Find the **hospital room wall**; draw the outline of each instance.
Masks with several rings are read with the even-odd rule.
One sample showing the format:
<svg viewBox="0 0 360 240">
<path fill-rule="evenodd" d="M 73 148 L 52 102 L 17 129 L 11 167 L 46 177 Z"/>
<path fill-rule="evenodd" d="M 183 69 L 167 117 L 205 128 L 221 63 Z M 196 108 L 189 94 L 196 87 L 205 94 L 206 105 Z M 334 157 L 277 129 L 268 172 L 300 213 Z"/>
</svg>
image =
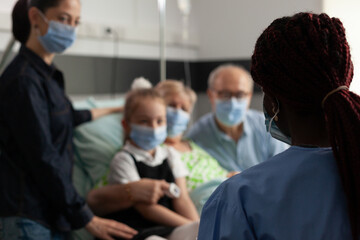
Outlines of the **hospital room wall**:
<svg viewBox="0 0 360 240">
<path fill-rule="evenodd" d="M 128 89 L 134 77 L 145 76 L 155 83 L 159 80 L 158 65 L 159 49 L 158 45 L 159 19 L 156 0 L 102 0 L 100 6 L 98 0 L 87 0 L 82 2 L 82 24 L 77 42 L 65 55 L 56 57 L 56 63 L 65 73 L 67 82 L 66 89 L 70 95 L 92 95 L 124 92 Z M 325 10 L 332 10 L 333 15 L 337 15 L 335 0 L 274 0 L 270 1 L 254 0 L 193 0 L 190 18 L 190 39 L 185 44 L 181 41 L 182 25 L 182 18 L 176 0 L 167 0 L 167 73 L 168 78 L 185 79 L 183 59 L 187 59 L 190 65 L 192 85 L 199 95 L 199 101 L 197 105 L 197 111 L 199 115 L 210 110 L 209 104 L 205 94 L 207 82 L 207 76 L 211 68 L 224 62 L 234 62 L 249 68 L 251 56 L 256 39 L 264 28 L 274 19 L 281 16 L 293 14 L 300 11 L 311 11 L 316 13 Z M 15 0 L 1 0 L 0 5 L 0 53 L 10 36 L 10 12 Z M 254 97 L 252 108 L 261 109 L 261 94 L 257 92 Z M 332 1 L 332 5 L 324 4 Z M 112 32 L 106 32 L 109 27 Z"/>
<path fill-rule="evenodd" d="M 224 0 L 220 1 L 216 0 L 197 0 L 193 1 L 196 19 L 198 25 L 199 37 L 201 41 L 199 48 L 199 59 L 243 59 L 249 59 L 252 54 L 255 43 L 262 31 L 276 18 L 294 14 L 301 11 L 310 11 L 316 13 L 321 12 L 324 0 L 273 0 L 269 1 L 259 0 Z"/>
<path fill-rule="evenodd" d="M 168 54 L 168 78 L 185 79 L 184 66 L 180 60 L 184 58 L 190 59 L 192 87 L 198 92 L 198 102 L 195 110 L 196 118 L 211 110 L 205 91 L 207 84 L 207 76 L 212 68 L 224 62 L 233 62 L 243 65 L 249 69 L 250 65 L 250 59 L 255 41 L 261 32 L 274 18 L 285 15 L 289 15 L 299 11 L 307 11 L 320 12 L 322 5 L 322 0 L 307 0 L 303 1 L 291 0 L 254 1 L 250 0 L 239 1 L 235 0 L 197 0 L 191 2 L 190 34 L 191 38 L 188 48 L 192 50 L 192 57 L 180 50 L 180 55 Z M 107 16 L 115 11 L 111 9 L 95 16 L 92 12 L 95 8 L 94 0 L 90 0 L 94 7 L 90 8 L 90 3 L 84 10 L 83 15 L 89 17 L 84 21 L 95 22 L 99 16 L 103 23 L 122 22 L 137 26 L 150 26 L 154 30 L 157 26 L 156 4 L 152 1 L 135 1 L 135 4 L 127 2 L 116 3 L 116 0 L 112 3 L 123 9 L 117 18 Z M 120 87 L 122 91 L 130 86 L 131 79 L 136 76 L 137 71 L 139 76 L 149 77 L 152 82 L 156 82 L 158 78 L 158 67 L 155 59 L 146 59 L 136 67 L 136 60 L 132 61 L 128 59 L 118 59 L 117 74 L 122 81 L 116 82 L 115 90 Z M 181 32 L 174 33 L 182 27 L 180 15 L 174 0 L 168 1 L 167 16 L 168 46 L 168 50 L 177 46 L 173 40 L 176 35 L 180 36 Z M 89 85 L 87 91 L 105 91 L 111 89 L 112 84 L 110 79 L 111 71 L 108 64 L 104 64 L 104 60 L 98 59 L 91 72 L 99 68 L 99 62 L 103 63 L 103 69 L 108 68 L 104 71 L 107 76 L 99 81 L 99 77 L 93 78 L 94 83 Z M 256 90 L 251 107 L 262 110 L 262 95 Z M 73 85 L 78 84 L 68 89 L 79 89 L 79 86 L 86 87 L 81 83 L 74 80 Z M 72 66 L 67 59 L 57 59 L 63 63 Z M 139 19 L 134 18 L 130 13 L 135 13 Z M 84 73 L 78 73 L 80 79 Z"/>
<path fill-rule="evenodd" d="M 219 63 L 228 61 L 238 63 L 249 69 L 250 67 L 250 60 L 256 40 L 263 30 L 276 18 L 302 11 L 321 12 L 324 0 L 305 0 L 301 1 L 295 0 L 273 0 L 269 1 L 257 0 L 193 0 L 193 15 L 194 13 L 200 42 L 198 52 L 198 61 L 207 63 L 208 69 L 204 70 L 201 76 L 201 79 L 197 79 L 197 85 L 206 86 L 206 76 L 212 67 Z M 205 93 L 200 93 L 199 98 L 195 110 L 196 114 L 196 118 L 211 110 L 210 104 Z M 250 107 L 262 111 L 262 94 L 256 87 Z"/>
<path fill-rule="evenodd" d="M 334 0 L 325 0 L 323 8 L 325 12 L 332 16 L 340 18 L 343 23 L 346 30 L 347 37 L 350 47 L 351 51 L 351 55 L 354 67 L 354 77 L 349 89 L 360 95 L 360 44 L 359 46 L 360 38 L 360 33 L 358 24 L 359 20 L 360 1 L 352 0 L 344 0 L 340 1 Z"/>
<path fill-rule="evenodd" d="M 289 15 L 302 11 L 308 11 L 316 13 L 325 12 L 331 16 L 340 18 L 344 25 L 351 50 L 352 60 L 354 64 L 354 77 L 350 89 L 360 95 L 360 44 L 360 33 L 358 25 L 358 18 L 360 6 L 360 1 L 352 0 L 305 0 L 301 1 L 293 0 L 273 0 L 269 1 L 255 0 L 245 0 L 237 1 L 225 0 L 221 1 L 213 0 L 197 0 L 192 2 L 194 3 L 194 9 L 198 12 L 196 21 L 198 25 L 200 43 L 198 55 L 200 60 L 204 59 L 208 60 L 213 59 L 233 59 L 235 58 L 248 59 L 251 55 L 257 38 L 260 34 L 274 19 L 282 16 Z"/>
<path fill-rule="evenodd" d="M 159 57 L 159 17 L 156 0 L 101 0 L 101 4 L 96 0 L 87 0 L 82 2 L 82 11 L 81 22 L 77 32 L 78 38 L 74 45 L 64 54 L 69 55 L 96 57 L 112 57 L 123 58 L 156 59 Z M 189 21 L 190 35 L 189 39 L 186 43 L 186 47 L 183 47 L 181 35 L 182 33 L 182 16 L 177 6 L 177 1 L 171 0 L 167 2 L 166 30 L 167 56 L 171 59 L 177 59 L 186 57 L 190 59 L 197 59 L 197 52 L 196 48 L 199 43 L 196 32 L 196 23 L 193 19 L 193 15 L 190 15 Z M 6 43 L 10 37 L 11 25 L 11 9 L 17 0 L 0 0 L 0 51 L 4 50 Z"/>
<path fill-rule="evenodd" d="M 124 92 L 130 87 L 131 82 L 134 77 L 143 76 L 149 78 L 154 84 L 159 80 L 158 64 L 159 50 L 158 46 L 159 20 L 156 0 L 102 0 L 100 6 L 98 0 L 87 0 L 82 2 L 82 21 L 77 42 L 65 55 L 59 56 L 55 59 L 56 64 L 64 71 L 66 79 L 66 91 L 72 96 L 105 95 Z M 166 32 L 167 48 L 167 78 L 185 79 L 185 75 L 183 59 L 188 59 L 190 67 L 192 86 L 198 94 L 198 100 L 194 114 L 196 119 L 205 113 L 211 110 L 205 91 L 207 86 L 207 76 L 211 69 L 224 62 L 231 62 L 242 65 L 249 69 L 250 65 L 250 58 L 255 41 L 261 31 L 273 18 L 294 13 L 301 10 L 308 10 L 319 11 L 321 0 L 274 0 L 270 1 L 250 0 L 193 0 L 189 22 L 189 39 L 185 44 L 181 41 L 182 27 L 182 16 L 178 9 L 176 0 L 167 0 Z M 4 19 L 2 29 L 10 29 L 10 21 L 5 22 L 4 13 L 9 14 L 16 0 L 6 0 L 0 2 L 0 18 Z M 261 94 L 256 90 L 251 107 L 261 110 L 262 106 Z M 107 27 L 113 30 L 110 34 L 106 31 Z"/>
</svg>

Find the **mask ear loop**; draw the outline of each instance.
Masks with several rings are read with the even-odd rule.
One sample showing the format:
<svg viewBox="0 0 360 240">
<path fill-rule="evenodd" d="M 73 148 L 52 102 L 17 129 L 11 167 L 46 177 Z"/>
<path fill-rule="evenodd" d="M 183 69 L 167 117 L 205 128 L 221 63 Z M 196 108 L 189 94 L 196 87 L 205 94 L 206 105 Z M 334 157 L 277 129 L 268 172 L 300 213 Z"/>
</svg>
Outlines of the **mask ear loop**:
<svg viewBox="0 0 360 240">
<path fill-rule="evenodd" d="M 274 120 L 277 121 L 278 121 L 278 117 L 277 115 L 279 112 L 279 103 L 276 97 L 276 101 L 278 106 L 277 110 L 275 110 L 275 106 L 273 104 L 273 109 L 271 110 L 275 113 L 273 117 L 270 119 L 268 132 L 270 132 L 271 127 Z"/>
<path fill-rule="evenodd" d="M 277 99 L 278 98 L 275 98 L 277 103 L 277 108 L 275 111 L 275 107 L 273 103 L 273 107 L 272 110 L 274 114 L 273 119 L 276 121 L 278 121 L 278 116 L 277 115 L 279 112 L 279 103 Z"/>
<path fill-rule="evenodd" d="M 45 22 L 45 23 L 49 25 L 49 21 L 44 14 L 40 9 L 37 9 L 38 12 L 41 17 Z"/>
<path fill-rule="evenodd" d="M 37 9 L 38 12 L 41 17 L 45 22 L 48 26 L 49 24 L 49 22 L 45 15 L 43 14 L 41 10 Z M 41 37 L 41 34 L 37 24 L 35 25 L 34 26 L 35 30 L 39 37 L 40 35 Z"/>
</svg>

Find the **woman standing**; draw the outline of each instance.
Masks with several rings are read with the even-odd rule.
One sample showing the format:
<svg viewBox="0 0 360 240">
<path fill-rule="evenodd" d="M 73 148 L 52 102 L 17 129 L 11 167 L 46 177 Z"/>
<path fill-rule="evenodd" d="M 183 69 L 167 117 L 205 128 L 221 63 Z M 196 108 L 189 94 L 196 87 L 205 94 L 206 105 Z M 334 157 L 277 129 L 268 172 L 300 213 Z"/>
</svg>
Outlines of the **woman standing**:
<svg viewBox="0 0 360 240">
<path fill-rule="evenodd" d="M 62 73 L 52 64 L 55 53 L 61 53 L 73 43 L 76 37 L 75 29 L 80 19 L 80 0 L 19 0 L 13 10 L 13 33 L 16 39 L 22 44 L 19 52 L 0 78 L 0 126 L 1 134 L 0 145 L 1 149 L 0 164 L 0 238 L 5 239 L 14 239 L 20 237 L 24 239 L 64 239 L 69 231 L 73 229 L 84 227 L 95 236 L 105 239 L 112 239 L 110 235 L 120 236 L 126 238 L 130 238 L 137 232 L 123 224 L 99 218 L 93 215 L 85 202 L 76 192 L 72 184 L 72 166 L 73 150 L 72 139 L 74 127 L 82 123 L 119 110 L 119 108 L 96 109 L 89 111 L 75 111 L 64 92 L 64 81 Z"/>
</svg>

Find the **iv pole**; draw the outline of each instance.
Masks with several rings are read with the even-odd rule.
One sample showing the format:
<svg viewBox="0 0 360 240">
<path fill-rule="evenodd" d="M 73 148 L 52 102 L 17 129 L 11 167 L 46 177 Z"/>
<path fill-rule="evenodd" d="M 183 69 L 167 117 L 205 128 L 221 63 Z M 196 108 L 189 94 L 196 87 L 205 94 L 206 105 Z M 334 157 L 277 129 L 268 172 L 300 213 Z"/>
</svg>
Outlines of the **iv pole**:
<svg viewBox="0 0 360 240">
<path fill-rule="evenodd" d="M 158 0 L 158 5 L 160 17 L 159 19 L 160 21 L 160 81 L 165 81 L 166 77 L 166 59 L 165 33 L 166 12 L 166 0 Z"/>
<path fill-rule="evenodd" d="M 191 5 L 190 0 L 177 0 L 178 6 L 179 9 L 182 15 L 182 43 L 183 53 L 184 71 L 185 77 L 184 82 L 187 86 L 191 87 L 191 76 L 190 65 L 189 61 L 185 55 L 186 43 L 188 42 L 189 38 L 189 18 L 191 7 Z"/>
</svg>

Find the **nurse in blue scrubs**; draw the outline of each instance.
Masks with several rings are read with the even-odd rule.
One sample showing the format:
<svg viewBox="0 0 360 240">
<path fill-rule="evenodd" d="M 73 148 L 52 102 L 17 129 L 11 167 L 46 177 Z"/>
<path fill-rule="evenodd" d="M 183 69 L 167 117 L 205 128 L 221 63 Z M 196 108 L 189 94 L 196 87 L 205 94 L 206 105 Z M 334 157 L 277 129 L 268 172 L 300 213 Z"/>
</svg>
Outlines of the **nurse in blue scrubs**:
<svg viewBox="0 0 360 240">
<path fill-rule="evenodd" d="M 292 145 L 289 149 L 256 166 L 248 169 L 224 182 L 213 194 L 204 207 L 200 223 L 199 240 L 222 239 L 236 239 L 253 240 L 257 239 L 296 240 L 319 240 L 360 239 L 360 97 L 348 89 L 353 77 L 353 67 L 350 55 L 350 48 L 346 40 L 344 27 L 338 18 L 331 18 L 325 14 L 300 13 L 293 16 L 277 19 L 264 31 L 257 41 L 252 59 L 252 67 L 251 71 L 254 81 L 261 86 L 264 92 L 264 112 L 266 119 L 266 127 L 273 137 Z"/>
</svg>

